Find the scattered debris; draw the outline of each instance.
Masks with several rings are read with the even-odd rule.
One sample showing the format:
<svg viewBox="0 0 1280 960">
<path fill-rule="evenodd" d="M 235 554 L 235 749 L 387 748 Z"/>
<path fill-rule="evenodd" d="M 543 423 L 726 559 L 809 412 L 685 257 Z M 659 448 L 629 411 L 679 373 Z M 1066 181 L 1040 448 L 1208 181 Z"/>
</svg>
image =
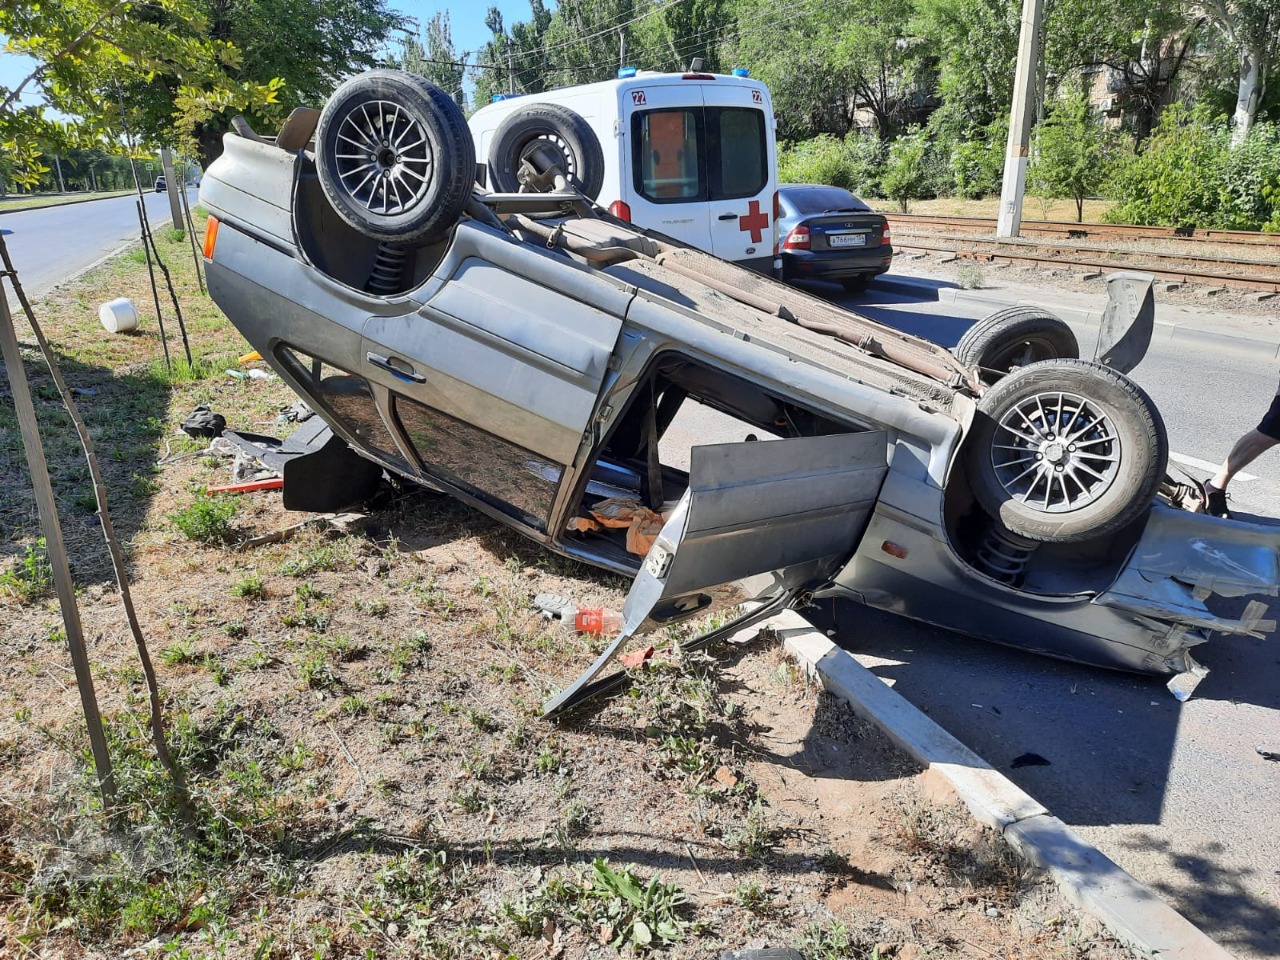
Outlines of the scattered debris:
<svg viewBox="0 0 1280 960">
<path fill-rule="evenodd" d="M 201 404 L 186 418 L 181 422 L 181 429 L 189 436 L 193 438 L 207 437 L 212 438 L 220 437 L 226 427 L 226 420 L 223 415 L 212 412 L 208 405 Z"/>
<path fill-rule="evenodd" d="M 1258 755 L 1267 760 L 1280 762 L 1280 748 L 1266 748 L 1256 745 L 1255 750 Z"/>
<path fill-rule="evenodd" d="M 243 493 L 282 489 L 284 484 L 283 476 L 265 479 L 242 482 L 230 484 L 206 487 L 205 494 L 211 496 L 226 493 Z"/>
<path fill-rule="evenodd" d="M 131 332 L 137 329 L 139 322 L 138 312 L 135 306 L 129 298 L 121 297 L 102 304 L 99 309 L 99 320 L 106 331 L 113 334 Z"/>
</svg>

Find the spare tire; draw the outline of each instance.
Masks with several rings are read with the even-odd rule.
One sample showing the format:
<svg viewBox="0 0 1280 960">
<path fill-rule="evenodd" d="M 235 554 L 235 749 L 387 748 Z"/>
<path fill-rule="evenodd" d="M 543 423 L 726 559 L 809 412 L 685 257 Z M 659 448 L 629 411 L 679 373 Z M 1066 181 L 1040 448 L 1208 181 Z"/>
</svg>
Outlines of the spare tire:
<svg viewBox="0 0 1280 960">
<path fill-rule="evenodd" d="M 321 113 L 316 132 L 316 161 L 320 184 L 333 208 L 344 221 L 363 234 L 377 240 L 405 245 L 428 242 L 447 232 L 458 220 L 473 188 L 475 165 L 474 145 L 462 110 L 443 90 L 418 75 L 392 70 L 375 70 L 354 77 L 336 89 Z"/>
<path fill-rule="evenodd" d="M 1148 509 L 1167 468 L 1168 442 L 1162 419 L 1146 392 L 1124 375 L 1092 362 L 1064 359 L 1036 363 L 1017 369 L 1001 379 L 980 400 L 965 454 L 969 480 L 977 501 L 1010 532 L 1039 542 L 1076 542 L 1102 537 L 1122 529 Z"/>
<path fill-rule="evenodd" d="M 501 192 L 520 192 L 522 185 L 518 176 L 523 160 L 538 146 L 548 144 L 558 151 L 563 160 L 561 168 L 565 176 L 581 194 L 593 201 L 597 198 L 603 185 L 605 163 L 599 140 L 590 126 L 579 114 L 561 105 L 548 103 L 530 103 L 518 107 L 502 121 L 495 132 L 489 154 L 490 182 L 494 190 Z"/>
<path fill-rule="evenodd" d="M 1015 368 L 1046 360 L 1079 358 L 1079 346 L 1073 331 L 1063 320 L 1046 310 L 1027 306 L 1015 306 L 1002 309 L 979 321 L 969 328 L 952 351 L 961 364 L 979 367 L 984 383 L 993 383 Z"/>
</svg>

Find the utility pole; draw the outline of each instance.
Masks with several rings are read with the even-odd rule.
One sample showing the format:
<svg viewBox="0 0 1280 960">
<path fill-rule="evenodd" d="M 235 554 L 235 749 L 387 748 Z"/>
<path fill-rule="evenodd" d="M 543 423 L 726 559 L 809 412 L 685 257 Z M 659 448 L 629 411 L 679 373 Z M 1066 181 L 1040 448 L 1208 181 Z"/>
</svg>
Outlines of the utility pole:
<svg viewBox="0 0 1280 960">
<path fill-rule="evenodd" d="M 626 38 L 624 30 L 619 29 L 619 42 L 620 46 L 619 65 L 619 70 L 626 66 Z"/>
<path fill-rule="evenodd" d="M 512 43 L 509 37 L 506 41 L 506 47 L 508 63 L 509 91 L 510 95 L 515 93 L 514 84 L 514 73 Z"/>
<path fill-rule="evenodd" d="M 185 225 L 182 206 L 178 195 L 179 186 L 175 173 L 172 154 L 168 147 L 162 147 L 160 151 L 162 169 L 166 180 L 167 191 L 171 209 L 172 227 L 182 233 Z M 180 187 L 185 190 L 185 183 Z"/>
<path fill-rule="evenodd" d="M 59 155 L 54 156 L 58 180 L 60 193 L 66 193 L 65 188 Z"/>
<path fill-rule="evenodd" d="M 1023 0 L 1023 7 L 1017 64 L 1001 196 L 996 235 L 1001 238 L 1018 237 L 1020 230 L 1035 93 L 1040 26 L 1042 20 L 1043 0 Z"/>
</svg>

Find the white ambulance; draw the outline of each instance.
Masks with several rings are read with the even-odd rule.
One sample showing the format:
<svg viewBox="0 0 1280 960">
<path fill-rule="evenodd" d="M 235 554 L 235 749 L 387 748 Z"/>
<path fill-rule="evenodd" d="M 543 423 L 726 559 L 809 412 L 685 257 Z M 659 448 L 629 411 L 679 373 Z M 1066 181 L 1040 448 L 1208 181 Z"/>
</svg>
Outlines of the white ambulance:
<svg viewBox="0 0 1280 960">
<path fill-rule="evenodd" d="M 660 73 L 624 68 L 614 80 L 498 99 L 475 113 L 469 121 L 483 185 L 501 192 L 520 191 L 520 165 L 531 149 L 553 146 L 561 152 L 575 185 L 618 217 L 763 272 L 775 272 L 777 163 L 774 117 L 768 87 L 739 70 L 732 75 L 704 73 Z"/>
</svg>

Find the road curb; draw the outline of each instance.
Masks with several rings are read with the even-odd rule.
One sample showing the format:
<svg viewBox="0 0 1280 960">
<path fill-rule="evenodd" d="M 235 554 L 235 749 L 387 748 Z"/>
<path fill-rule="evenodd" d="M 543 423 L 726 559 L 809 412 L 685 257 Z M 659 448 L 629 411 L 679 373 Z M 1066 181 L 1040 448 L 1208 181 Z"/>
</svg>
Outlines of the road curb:
<svg viewBox="0 0 1280 960">
<path fill-rule="evenodd" d="M 997 830 L 1023 857 L 1049 872 L 1066 898 L 1099 920 L 1117 939 L 1145 956 L 1167 960 L 1232 960 L 1231 955 L 1137 880 L 1087 842 L 1035 800 L 915 707 L 794 611 L 789 610 L 765 622 L 761 628 L 776 634 L 810 677 L 884 731 L 894 743 L 921 764 L 930 776 L 944 779 L 977 820 Z"/>
<path fill-rule="evenodd" d="M 1050 311 L 1069 322 L 1085 326 L 1099 326 L 1101 319 L 1101 311 L 1065 306 L 1059 303 L 1021 298 L 1000 297 L 955 287 L 939 287 L 932 281 L 921 278 L 882 275 L 875 280 L 877 284 L 906 289 L 915 294 L 934 299 L 939 302 L 989 307 L 992 311 L 1014 305 L 1031 306 Z M 1280 357 L 1280 339 L 1255 338 L 1223 333 L 1179 323 L 1156 321 L 1153 339 L 1176 341 L 1190 345 L 1208 346 L 1253 357 L 1264 356 Z"/>
<path fill-rule="evenodd" d="M 24 207 L 13 209 L 4 209 L 3 204 L 0 204 L 0 216 L 16 213 L 31 212 L 71 205 L 111 199 L 117 199 L 128 196 L 136 196 L 136 192 L 130 191 L 126 193 L 121 193 L 110 196 L 98 196 L 75 198 L 33 207 Z"/>
</svg>

